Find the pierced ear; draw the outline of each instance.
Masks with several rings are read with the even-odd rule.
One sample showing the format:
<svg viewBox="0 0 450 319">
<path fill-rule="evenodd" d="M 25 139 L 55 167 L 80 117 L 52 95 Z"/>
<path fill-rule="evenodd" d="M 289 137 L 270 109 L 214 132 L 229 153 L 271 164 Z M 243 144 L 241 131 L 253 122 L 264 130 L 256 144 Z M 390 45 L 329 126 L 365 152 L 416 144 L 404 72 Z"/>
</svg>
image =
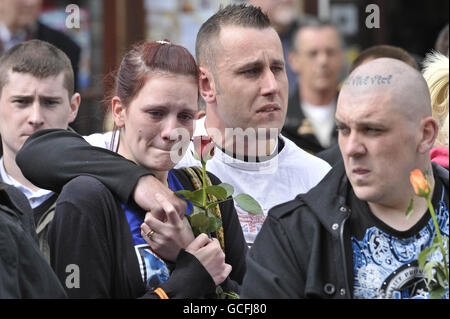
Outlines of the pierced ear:
<svg viewBox="0 0 450 319">
<path fill-rule="evenodd" d="M 126 109 L 122 103 L 119 97 L 115 96 L 112 100 L 112 113 L 114 120 L 115 123 L 118 128 L 122 128 L 125 124 L 125 113 Z"/>
<path fill-rule="evenodd" d="M 216 89 L 214 79 L 211 73 L 204 67 L 200 67 L 200 71 L 199 88 L 201 96 L 202 96 L 206 103 L 212 103 L 216 101 Z"/>
<path fill-rule="evenodd" d="M 418 152 L 422 154 L 427 152 L 431 150 L 433 147 L 438 134 L 439 129 L 437 123 L 434 119 L 433 117 L 427 117 L 421 120 L 422 135 L 418 145 Z"/>
<path fill-rule="evenodd" d="M 70 103 L 70 109 L 69 123 L 71 123 L 75 120 L 78 113 L 79 108 L 81 101 L 81 97 L 79 93 L 75 93 L 71 98 Z"/>
</svg>

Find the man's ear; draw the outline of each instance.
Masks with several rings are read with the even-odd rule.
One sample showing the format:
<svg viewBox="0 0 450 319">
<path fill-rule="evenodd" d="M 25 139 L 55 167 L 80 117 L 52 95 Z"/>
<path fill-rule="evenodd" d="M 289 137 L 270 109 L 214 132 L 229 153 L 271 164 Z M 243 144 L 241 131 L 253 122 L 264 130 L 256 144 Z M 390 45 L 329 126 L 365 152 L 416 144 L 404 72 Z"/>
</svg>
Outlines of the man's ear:
<svg viewBox="0 0 450 319">
<path fill-rule="evenodd" d="M 203 98 L 207 104 L 214 103 L 216 100 L 216 84 L 214 80 L 214 78 L 211 73 L 208 69 L 204 67 L 200 67 L 200 72 L 199 87 L 200 93 Z"/>
<path fill-rule="evenodd" d="M 292 70 L 296 73 L 301 73 L 301 69 L 300 58 L 298 53 L 292 50 L 291 49 L 288 53 L 287 58 L 289 64 Z"/>
<path fill-rule="evenodd" d="M 79 107 L 81 103 L 81 97 L 79 93 L 74 93 L 76 94 L 73 94 L 70 100 L 70 108 L 69 123 L 72 123 L 76 118 L 78 113 Z"/>
<path fill-rule="evenodd" d="M 420 124 L 421 130 L 421 137 L 419 141 L 418 148 L 418 153 L 423 154 L 430 151 L 433 147 L 439 131 L 438 125 L 434 118 L 429 116 L 422 119 Z"/>
<path fill-rule="evenodd" d="M 125 124 L 125 115 L 126 109 L 121 100 L 118 96 L 114 96 L 111 102 L 112 108 L 112 113 L 114 120 L 115 123 L 118 128 L 122 128 Z"/>
</svg>

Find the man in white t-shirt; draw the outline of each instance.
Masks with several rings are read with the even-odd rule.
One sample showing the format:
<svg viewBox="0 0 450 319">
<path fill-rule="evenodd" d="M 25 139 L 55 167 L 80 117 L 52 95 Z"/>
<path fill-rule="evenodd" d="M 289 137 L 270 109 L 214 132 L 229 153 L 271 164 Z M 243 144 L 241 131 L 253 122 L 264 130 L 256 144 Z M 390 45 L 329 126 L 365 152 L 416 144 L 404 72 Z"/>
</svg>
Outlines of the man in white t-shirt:
<svg viewBox="0 0 450 319">
<path fill-rule="evenodd" d="M 294 41 L 289 55 L 289 59 L 293 69 L 299 76 L 297 91 L 289 98 L 287 117 L 282 133 L 293 141 L 301 148 L 311 153 L 315 154 L 337 143 L 337 133 L 334 119 L 338 89 L 339 75 L 343 65 L 344 57 L 340 37 L 337 28 L 330 23 L 311 18 L 307 18 L 299 26 L 293 37 Z"/>
<path fill-rule="evenodd" d="M 279 134 L 285 120 L 288 96 L 288 83 L 280 38 L 266 16 L 259 9 L 252 6 L 237 5 L 226 7 L 214 15 L 202 25 L 197 36 L 196 53 L 200 69 L 200 92 L 206 103 L 206 117 L 197 122 L 194 135 L 209 135 L 216 144 L 215 156 L 207 162 L 206 168 L 224 182 L 234 185 L 236 195 L 242 193 L 249 194 L 259 202 L 263 209 L 265 215 L 251 215 L 235 204 L 247 243 L 252 244 L 264 221 L 269 209 L 276 205 L 292 199 L 300 193 L 305 193 L 319 182 L 326 174 L 330 168 L 328 164 L 300 149 L 293 142 Z M 200 165 L 188 151 L 178 166 Z"/>
</svg>

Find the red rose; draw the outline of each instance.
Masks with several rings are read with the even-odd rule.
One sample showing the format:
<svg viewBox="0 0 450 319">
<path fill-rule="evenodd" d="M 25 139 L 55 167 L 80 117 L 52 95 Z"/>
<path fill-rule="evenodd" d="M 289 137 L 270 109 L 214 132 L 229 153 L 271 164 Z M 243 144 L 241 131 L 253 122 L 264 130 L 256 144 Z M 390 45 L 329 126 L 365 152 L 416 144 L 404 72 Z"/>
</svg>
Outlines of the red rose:
<svg viewBox="0 0 450 319">
<path fill-rule="evenodd" d="M 213 141 L 211 137 L 207 136 L 194 136 L 192 140 L 194 144 L 195 153 L 194 156 L 195 158 L 204 162 L 205 162 L 214 156 L 215 143 Z"/>
</svg>

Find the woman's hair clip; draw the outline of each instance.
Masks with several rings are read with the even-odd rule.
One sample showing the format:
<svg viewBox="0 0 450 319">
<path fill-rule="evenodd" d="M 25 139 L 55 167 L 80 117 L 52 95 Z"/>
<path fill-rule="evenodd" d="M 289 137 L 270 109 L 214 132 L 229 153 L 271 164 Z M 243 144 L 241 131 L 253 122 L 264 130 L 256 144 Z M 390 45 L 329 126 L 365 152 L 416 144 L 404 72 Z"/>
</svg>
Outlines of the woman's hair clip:
<svg viewBox="0 0 450 319">
<path fill-rule="evenodd" d="M 155 43 L 164 44 L 172 44 L 168 41 L 164 40 L 159 40 L 154 42 L 157 42 Z"/>
</svg>

